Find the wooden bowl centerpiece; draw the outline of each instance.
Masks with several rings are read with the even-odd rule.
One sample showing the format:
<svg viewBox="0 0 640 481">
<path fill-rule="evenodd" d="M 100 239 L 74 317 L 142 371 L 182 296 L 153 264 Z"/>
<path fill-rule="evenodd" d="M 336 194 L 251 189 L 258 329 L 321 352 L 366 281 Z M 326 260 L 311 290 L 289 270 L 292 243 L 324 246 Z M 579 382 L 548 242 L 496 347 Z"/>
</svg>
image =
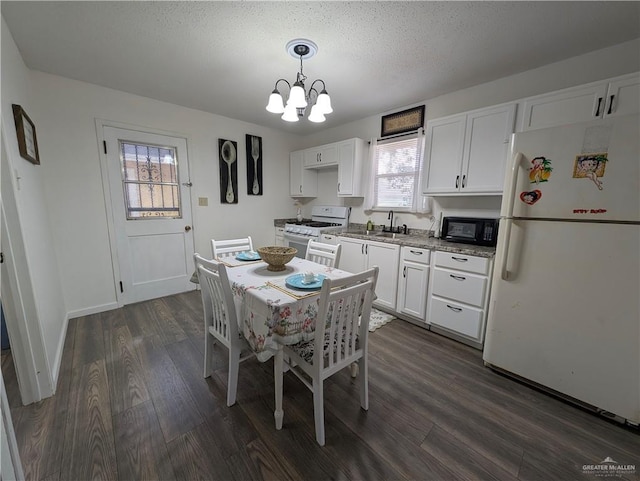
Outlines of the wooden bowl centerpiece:
<svg viewBox="0 0 640 481">
<path fill-rule="evenodd" d="M 259 247 L 257 250 L 261 257 L 268 265 L 267 270 L 272 271 L 282 271 L 286 269 L 285 265 L 293 259 L 297 252 L 297 249 L 292 247 L 274 246 Z"/>
<path fill-rule="evenodd" d="M 258 252 L 264 261 L 268 264 L 267 269 L 269 271 L 274 271 L 276 272 L 286 270 L 285 264 L 293 259 L 299 250 L 294 247 L 270 246 L 265 247 L 259 247 Z"/>
</svg>

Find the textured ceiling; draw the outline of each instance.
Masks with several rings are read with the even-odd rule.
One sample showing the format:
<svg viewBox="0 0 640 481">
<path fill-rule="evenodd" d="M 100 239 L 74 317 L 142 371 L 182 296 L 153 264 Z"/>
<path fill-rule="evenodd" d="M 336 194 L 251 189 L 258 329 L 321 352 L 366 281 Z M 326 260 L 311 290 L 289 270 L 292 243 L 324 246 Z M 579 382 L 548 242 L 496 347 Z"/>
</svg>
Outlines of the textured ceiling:
<svg viewBox="0 0 640 481">
<path fill-rule="evenodd" d="M 1 2 L 2 13 L 28 68 L 34 69 L 282 130 L 302 135 L 415 103 L 446 93 L 640 37 L 640 2 L 526 2 L 191 2 L 138 1 L 118 2 Z M 312 124 L 305 119 L 292 125 L 265 111 L 266 101 L 278 77 L 293 82 L 300 63 L 285 52 L 286 42 L 299 37 L 312 39 L 318 46 L 318 55 L 304 62 L 304 72 L 310 80 L 323 78 L 335 109 L 324 124 Z"/>
</svg>

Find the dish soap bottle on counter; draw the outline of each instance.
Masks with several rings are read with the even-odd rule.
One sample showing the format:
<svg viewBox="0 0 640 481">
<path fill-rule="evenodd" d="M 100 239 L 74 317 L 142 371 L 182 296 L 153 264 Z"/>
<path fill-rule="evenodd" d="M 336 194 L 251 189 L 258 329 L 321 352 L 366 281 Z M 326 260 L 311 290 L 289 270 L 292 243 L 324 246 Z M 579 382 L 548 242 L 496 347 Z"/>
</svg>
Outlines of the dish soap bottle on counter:
<svg viewBox="0 0 640 481">
<path fill-rule="evenodd" d="M 366 225 L 366 230 L 369 231 L 373 231 L 374 229 L 374 225 L 371 220 L 372 219 L 369 219 Z"/>
</svg>

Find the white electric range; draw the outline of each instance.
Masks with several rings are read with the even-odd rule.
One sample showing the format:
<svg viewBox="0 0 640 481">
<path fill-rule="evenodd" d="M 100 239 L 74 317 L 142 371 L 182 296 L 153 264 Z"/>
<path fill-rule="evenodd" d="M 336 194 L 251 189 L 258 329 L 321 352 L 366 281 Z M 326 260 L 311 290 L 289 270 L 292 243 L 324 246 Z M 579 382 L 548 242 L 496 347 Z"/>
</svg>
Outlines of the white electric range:
<svg viewBox="0 0 640 481">
<path fill-rule="evenodd" d="M 305 258 L 306 252 L 306 248 L 309 240 L 319 241 L 321 234 L 340 231 L 347 226 L 349 221 L 350 207 L 338 206 L 313 206 L 311 221 L 303 221 L 295 223 L 285 223 L 284 234 L 285 245 L 298 249 L 297 257 Z"/>
</svg>

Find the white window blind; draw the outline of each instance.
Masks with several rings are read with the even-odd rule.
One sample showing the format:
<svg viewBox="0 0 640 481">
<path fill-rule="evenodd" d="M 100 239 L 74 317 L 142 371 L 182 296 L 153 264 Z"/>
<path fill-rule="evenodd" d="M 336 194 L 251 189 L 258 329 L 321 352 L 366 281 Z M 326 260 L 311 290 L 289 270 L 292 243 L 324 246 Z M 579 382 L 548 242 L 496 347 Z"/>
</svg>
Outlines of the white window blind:
<svg viewBox="0 0 640 481">
<path fill-rule="evenodd" d="M 422 132 L 396 139 L 378 141 L 375 145 L 372 160 L 372 173 L 370 209 L 394 209 L 412 212 L 420 211 L 421 198 L 419 181 L 420 177 L 422 150 Z"/>
</svg>

